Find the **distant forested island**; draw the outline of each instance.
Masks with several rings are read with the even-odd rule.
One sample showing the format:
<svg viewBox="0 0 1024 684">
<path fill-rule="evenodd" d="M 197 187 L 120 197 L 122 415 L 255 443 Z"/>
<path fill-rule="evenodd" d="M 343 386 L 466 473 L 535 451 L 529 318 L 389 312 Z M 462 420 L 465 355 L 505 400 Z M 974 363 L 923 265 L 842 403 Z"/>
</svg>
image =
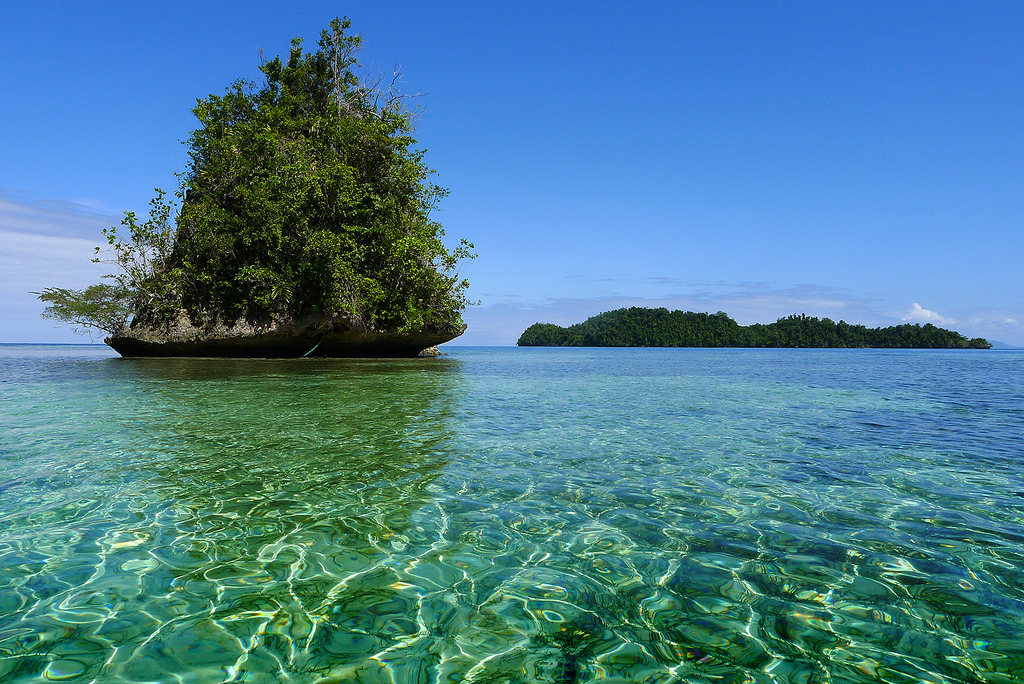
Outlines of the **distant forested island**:
<svg viewBox="0 0 1024 684">
<path fill-rule="evenodd" d="M 969 339 L 957 332 L 927 324 L 906 324 L 881 328 L 872 328 L 799 314 L 782 318 L 771 324 L 740 325 L 722 310 L 714 314 L 631 307 L 602 313 L 577 324 L 566 327 L 538 322 L 525 330 L 517 342 L 518 346 L 623 347 L 777 347 L 800 348 L 921 348 L 944 349 L 989 349 L 992 345 L 984 338 Z"/>
</svg>

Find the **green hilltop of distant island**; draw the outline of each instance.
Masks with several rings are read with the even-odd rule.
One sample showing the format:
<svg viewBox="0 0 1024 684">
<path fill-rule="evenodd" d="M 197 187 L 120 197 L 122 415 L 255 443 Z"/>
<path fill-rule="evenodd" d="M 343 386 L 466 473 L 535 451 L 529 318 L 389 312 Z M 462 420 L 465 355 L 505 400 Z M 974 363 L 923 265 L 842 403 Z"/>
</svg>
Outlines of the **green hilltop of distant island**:
<svg viewBox="0 0 1024 684">
<path fill-rule="evenodd" d="M 873 328 L 799 314 L 782 318 L 771 324 L 740 325 L 722 310 L 714 314 L 632 307 L 614 310 L 594 316 L 581 323 L 563 327 L 553 324 L 537 323 L 527 328 L 518 339 L 518 346 L 575 347 L 764 347 L 787 348 L 918 348 L 941 349 L 989 349 L 993 346 L 984 338 L 969 339 L 959 333 L 929 324 L 905 324 L 881 328 Z"/>
</svg>

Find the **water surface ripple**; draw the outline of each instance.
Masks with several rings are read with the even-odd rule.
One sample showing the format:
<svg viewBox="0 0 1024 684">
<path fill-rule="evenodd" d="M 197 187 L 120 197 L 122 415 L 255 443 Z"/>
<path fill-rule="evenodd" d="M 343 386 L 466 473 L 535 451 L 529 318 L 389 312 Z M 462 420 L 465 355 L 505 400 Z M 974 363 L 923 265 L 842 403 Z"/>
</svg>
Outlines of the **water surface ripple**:
<svg viewBox="0 0 1024 684">
<path fill-rule="evenodd" d="M 1020 682 L 1024 671 L 1024 353 L 947 351 L 452 348 L 449 357 L 404 361 L 116 359 L 99 348 L 0 346 L 0 681 L 9 682 L 763 682 Z"/>
</svg>

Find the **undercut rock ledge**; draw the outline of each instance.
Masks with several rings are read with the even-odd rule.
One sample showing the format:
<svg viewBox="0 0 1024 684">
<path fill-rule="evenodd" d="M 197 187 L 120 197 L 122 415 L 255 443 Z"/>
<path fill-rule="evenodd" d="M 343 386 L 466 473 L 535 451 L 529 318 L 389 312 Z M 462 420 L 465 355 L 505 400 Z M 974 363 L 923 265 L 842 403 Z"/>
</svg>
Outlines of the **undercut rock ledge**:
<svg viewBox="0 0 1024 684">
<path fill-rule="evenodd" d="M 311 316 L 303 318 L 276 318 L 257 324 L 241 318 L 228 325 L 220 321 L 197 326 L 183 311 L 175 320 L 153 321 L 140 316 L 124 331 L 103 340 L 123 357 L 224 357 L 253 358 L 338 357 L 374 357 L 409 358 L 419 356 L 421 352 L 454 339 L 465 331 L 466 326 L 429 326 L 409 332 L 374 328 L 355 318 L 339 316 Z"/>
</svg>

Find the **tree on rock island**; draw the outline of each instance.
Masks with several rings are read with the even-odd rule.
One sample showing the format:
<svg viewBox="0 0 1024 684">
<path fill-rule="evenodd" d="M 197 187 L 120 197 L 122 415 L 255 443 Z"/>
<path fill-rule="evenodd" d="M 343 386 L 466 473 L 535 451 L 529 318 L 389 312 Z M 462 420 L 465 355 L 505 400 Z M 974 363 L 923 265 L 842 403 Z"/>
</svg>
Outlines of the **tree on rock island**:
<svg viewBox="0 0 1024 684">
<path fill-rule="evenodd" d="M 345 34 L 350 22 L 336 19 L 322 32 L 317 52 L 304 52 L 301 39 L 293 39 L 288 59 L 275 58 L 260 65 L 264 85 L 238 80 L 223 94 L 200 99 L 193 111 L 200 124 L 187 141 L 190 163 L 182 178 L 180 213 L 158 192 L 149 221 L 141 224 L 128 212 L 122 225 L 131 235 L 105 230 L 119 271 L 106 292 L 126 313 L 119 319 L 94 301 L 105 292 L 48 289 L 39 296 L 51 304 L 44 315 L 109 331 L 108 343 L 127 354 L 293 355 L 317 341 L 319 353 L 365 355 L 400 353 L 445 341 L 462 333 L 467 283 L 457 274 L 458 263 L 473 256 L 465 239 L 453 250 L 442 244 L 443 230 L 430 214 L 447 190 L 429 181 L 431 174 L 412 136 L 413 114 L 392 84 L 370 83 L 354 74 L 360 37 Z M 103 319 L 90 321 L 84 306 L 103 311 Z"/>
</svg>

